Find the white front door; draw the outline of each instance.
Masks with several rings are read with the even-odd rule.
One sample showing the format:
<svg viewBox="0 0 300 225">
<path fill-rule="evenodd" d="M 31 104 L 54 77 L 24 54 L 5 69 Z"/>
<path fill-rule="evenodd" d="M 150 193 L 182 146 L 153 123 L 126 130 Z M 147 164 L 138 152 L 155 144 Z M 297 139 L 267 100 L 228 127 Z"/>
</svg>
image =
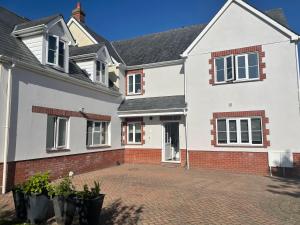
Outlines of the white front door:
<svg viewBox="0 0 300 225">
<path fill-rule="evenodd" d="M 179 123 L 177 122 L 167 122 L 163 124 L 163 144 L 162 148 L 163 152 L 162 157 L 162 161 L 167 162 L 176 162 L 180 161 L 180 157 L 179 140 Z"/>
</svg>

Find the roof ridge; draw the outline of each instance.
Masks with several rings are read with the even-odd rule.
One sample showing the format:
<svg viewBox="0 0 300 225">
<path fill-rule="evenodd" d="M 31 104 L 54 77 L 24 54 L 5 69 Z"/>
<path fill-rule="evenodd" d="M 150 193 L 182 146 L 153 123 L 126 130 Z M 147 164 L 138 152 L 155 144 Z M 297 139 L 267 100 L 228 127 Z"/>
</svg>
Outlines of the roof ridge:
<svg viewBox="0 0 300 225">
<path fill-rule="evenodd" d="M 43 17 L 31 20 L 29 18 L 28 21 L 15 25 L 18 26 L 28 23 L 40 20 L 43 20 L 44 19 L 53 17 L 53 19 L 60 16 L 63 17 L 62 14 L 59 13 L 55 14 L 48 16 Z"/>
<path fill-rule="evenodd" d="M 149 36 L 161 34 L 173 31 L 181 30 L 183 29 L 190 28 L 198 26 L 205 26 L 208 24 L 202 23 L 198 24 L 193 24 L 180 27 L 174 28 L 167 30 L 157 32 L 146 34 L 145 34 L 138 36 L 126 39 L 120 40 L 118 40 L 112 41 L 112 43 L 116 43 L 121 42 L 134 40 L 140 38 L 148 37 Z"/>
</svg>

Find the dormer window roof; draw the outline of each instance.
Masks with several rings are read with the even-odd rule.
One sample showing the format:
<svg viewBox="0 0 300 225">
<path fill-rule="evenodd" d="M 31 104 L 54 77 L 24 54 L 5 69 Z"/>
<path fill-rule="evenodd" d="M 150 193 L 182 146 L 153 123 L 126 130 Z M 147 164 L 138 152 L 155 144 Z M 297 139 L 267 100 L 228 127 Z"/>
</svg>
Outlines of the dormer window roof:
<svg viewBox="0 0 300 225">
<path fill-rule="evenodd" d="M 75 59 L 73 60 L 80 59 L 92 58 L 96 57 L 97 54 L 99 50 L 105 46 L 104 42 L 99 44 L 96 44 L 79 47 L 70 47 L 70 58 Z"/>
</svg>

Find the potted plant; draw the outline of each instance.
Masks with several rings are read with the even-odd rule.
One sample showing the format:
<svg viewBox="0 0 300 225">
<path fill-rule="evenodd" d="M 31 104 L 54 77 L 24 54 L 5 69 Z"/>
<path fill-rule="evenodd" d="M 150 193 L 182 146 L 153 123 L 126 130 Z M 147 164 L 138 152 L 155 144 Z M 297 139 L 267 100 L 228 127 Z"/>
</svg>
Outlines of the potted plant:
<svg viewBox="0 0 300 225">
<path fill-rule="evenodd" d="M 20 220 L 25 220 L 27 219 L 26 202 L 24 192 L 23 193 L 24 184 L 19 184 L 15 186 L 14 186 L 12 190 L 14 203 L 15 207 L 16 214 L 16 218 Z"/>
<path fill-rule="evenodd" d="M 88 186 L 85 184 L 83 187 L 83 191 L 80 191 L 76 193 L 76 197 L 79 216 L 79 221 L 80 225 L 98 225 L 100 221 L 100 216 L 103 203 L 105 195 L 100 193 L 100 191 L 101 191 L 99 182 L 94 182 L 94 187 L 89 190 Z"/>
<path fill-rule="evenodd" d="M 57 184 L 52 186 L 51 190 L 49 194 L 53 197 L 53 201 L 55 217 L 56 221 L 58 225 L 71 225 L 72 223 L 76 208 L 76 206 L 74 198 L 74 188 L 70 177 L 65 177 Z"/>
<path fill-rule="evenodd" d="M 26 200 L 27 218 L 30 220 L 31 224 L 39 224 L 44 222 L 49 218 L 49 214 L 51 206 L 50 200 L 48 194 L 48 190 L 50 186 L 49 179 L 49 173 L 39 173 L 27 179 L 29 180 L 24 184 L 24 191 Z"/>
</svg>

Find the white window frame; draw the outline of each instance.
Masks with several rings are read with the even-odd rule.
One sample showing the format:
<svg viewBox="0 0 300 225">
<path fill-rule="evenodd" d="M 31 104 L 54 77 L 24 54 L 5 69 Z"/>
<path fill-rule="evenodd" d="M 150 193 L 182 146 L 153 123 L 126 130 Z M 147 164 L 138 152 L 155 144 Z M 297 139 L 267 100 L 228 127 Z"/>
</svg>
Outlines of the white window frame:
<svg viewBox="0 0 300 225">
<path fill-rule="evenodd" d="M 101 83 L 107 85 L 107 82 L 106 63 L 100 60 L 96 60 L 96 67 L 95 82 L 97 83 Z M 98 70 L 97 66 L 98 62 L 100 65 L 100 70 Z M 97 80 L 97 77 L 99 77 L 99 80 Z M 103 64 L 104 66 L 104 71 L 103 68 Z M 103 79 L 104 77 L 104 81 Z"/>
<path fill-rule="evenodd" d="M 236 77 L 236 81 L 245 81 L 258 80 L 260 79 L 259 68 L 260 66 L 259 61 L 259 57 L 258 52 L 248 52 L 250 53 L 240 54 L 236 55 L 235 58 L 235 69 Z M 258 70 L 258 77 L 256 78 L 249 78 L 249 61 L 248 56 L 251 54 L 257 54 L 258 66 L 257 64 Z M 244 78 L 239 78 L 238 63 L 238 58 L 240 57 L 245 57 L 245 67 L 246 77 Z"/>
<path fill-rule="evenodd" d="M 54 116 L 48 115 L 48 117 L 52 117 L 55 118 L 54 127 L 53 142 L 54 140 L 53 147 L 51 148 L 47 148 L 47 150 L 65 149 L 67 149 L 69 145 L 69 129 L 70 131 L 69 124 L 69 118 L 65 117 Z M 58 145 L 59 133 L 59 126 L 60 120 L 65 120 L 66 122 L 65 139 L 65 144 L 61 146 Z M 45 134 L 48 135 L 48 133 Z M 48 118 L 47 121 L 48 123 Z M 47 140 L 47 137 L 46 138 Z"/>
<path fill-rule="evenodd" d="M 256 116 L 252 117 L 241 117 L 237 118 L 233 117 L 223 118 L 217 118 L 216 121 L 216 132 L 217 146 L 245 146 L 262 147 L 264 142 L 264 134 L 262 120 L 263 120 L 262 117 Z M 253 144 L 252 141 L 252 134 L 251 119 L 260 119 L 261 125 L 261 129 L 262 143 L 260 144 Z M 218 136 L 218 127 L 217 122 L 218 124 L 218 120 L 226 120 L 226 131 L 227 143 L 219 143 Z M 241 138 L 241 120 L 248 120 L 248 126 L 249 142 L 247 143 L 242 143 Z M 230 142 L 230 136 L 229 125 L 229 121 L 231 121 L 234 120 L 236 121 L 237 130 L 236 128 L 237 134 L 237 141 L 236 143 Z"/>
<path fill-rule="evenodd" d="M 142 142 L 142 122 L 130 122 L 128 123 L 127 124 L 127 143 L 130 144 L 141 144 Z M 141 140 L 140 142 L 136 142 L 135 138 L 136 130 L 136 124 L 140 124 L 141 130 Z M 133 125 L 133 141 L 129 141 L 129 126 L 132 125 Z"/>
<path fill-rule="evenodd" d="M 235 66 L 234 61 L 235 63 L 234 58 L 235 58 L 233 54 L 230 55 L 222 57 L 217 57 L 214 59 L 214 63 L 215 79 L 215 83 L 219 84 L 224 83 L 228 83 L 226 82 L 233 81 L 235 78 Z M 218 81 L 217 78 L 217 69 L 216 60 L 218 59 L 223 59 L 224 65 L 224 81 Z M 227 58 L 231 58 L 232 64 L 232 78 L 229 79 L 228 77 L 227 64 Z"/>
<path fill-rule="evenodd" d="M 141 73 L 138 73 L 134 74 L 128 74 L 127 77 L 127 94 L 130 95 L 134 95 L 141 94 L 142 92 L 142 75 Z M 140 88 L 140 92 L 137 92 L 136 90 L 136 86 L 135 84 L 136 78 L 135 78 L 138 74 L 141 78 L 140 81 L 141 79 Z M 129 77 L 133 77 L 133 90 L 134 91 L 130 92 L 129 85 Z"/>
<path fill-rule="evenodd" d="M 93 123 L 92 128 L 92 134 L 91 136 L 92 140 L 92 144 L 90 145 L 89 146 L 87 142 L 87 147 L 97 147 L 110 146 L 110 122 L 108 121 L 103 121 L 91 120 L 87 120 L 87 126 L 89 121 Z M 103 123 L 106 123 L 107 125 L 107 134 L 106 143 L 102 144 L 101 145 L 102 140 L 102 136 L 101 138 L 102 133 L 102 129 Z M 100 144 L 94 144 L 94 133 L 99 133 L 99 136 Z M 95 123 L 100 123 L 100 131 L 95 131 Z M 88 132 L 87 130 L 86 137 L 87 139 L 88 137 Z"/>
<path fill-rule="evenodd" d="M 59 36 L 55 35 L 48 35 L 47 40 L 46 58 L 46 60 L 47 64 L 51 65 L 64 69 L 66 65 L 65 66 L 66 62 L 66 42 L 59 38 Z M 56 44 L 57 48 L 56 51 L 55 55 L 56 53 L 56 58 L 55 63 L 49 62 L 49 56 L 48 58 L 49 52 L 49 37 L 51 36 L 55 38 L 56 38 Z M 59 44 L 61 41 L 64 45 L 64 65 L 62 68 L 59 64 Z"/>
</svg>

